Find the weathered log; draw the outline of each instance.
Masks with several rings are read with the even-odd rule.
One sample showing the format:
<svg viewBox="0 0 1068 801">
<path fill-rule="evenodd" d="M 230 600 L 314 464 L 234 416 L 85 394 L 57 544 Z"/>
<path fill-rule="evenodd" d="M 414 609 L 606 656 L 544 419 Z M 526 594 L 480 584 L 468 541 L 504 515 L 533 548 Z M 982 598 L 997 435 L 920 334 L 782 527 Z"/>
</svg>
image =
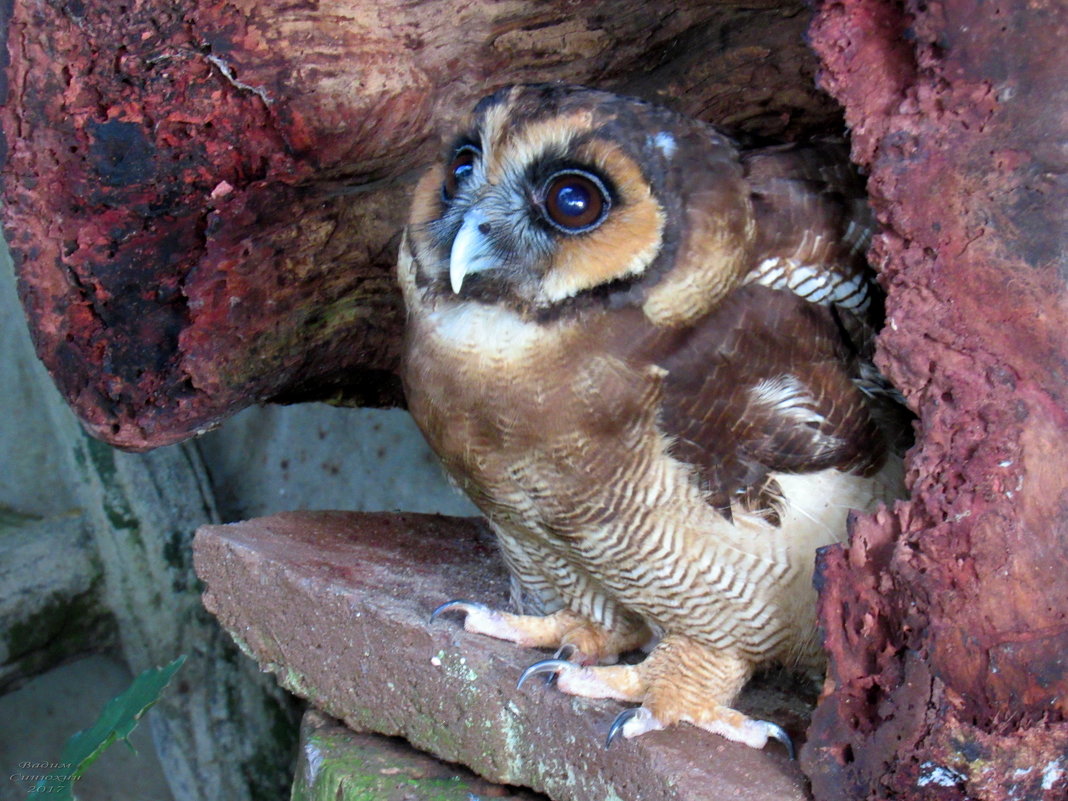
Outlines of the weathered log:
<svg viewBox="0 0 1068 801">
<path fill-rule="evenodd" d="M 332 0 L 317 3 L 144 0 L 117 4 L 100 0 L 14 0 L 7 26 L 9 63 L 2 121 L 5 140 L 4 222 L 20 277 L 20 290 L 40 356 L 91 434 L 124 448 L 145 449 L 184 439 L 254 401 L 328 399 L 387 405 L 400 401 L 395 371 L 402 312 L 392 278 L 395 245 L 413 175 L 438 152 L 437 132 L 452 125 L 487 91 L 512 82 L 566 80 L 653 95 L 741 134 L 788 137 L 841 124 L 837 109 L 814 88 L 815 59 L 801 40 L 808 16 L 800 2 L 651 4 L 634 0 L 489 3 Z"/>
<path fill-rule="evenodd" d="M 869 191 L 885 229 L 871 251 L 888 292 L 887 327 L 881 338 L 881 364 L 921 416 L 918 444 L 908 459 L 912 500 L 858 524 L 850 548 L 831 550 L 822 559 L 821 613 L 831 660 L 828 694 L 817 710 L 803 762 L 819 799 L 1062 799 L 1068 794 L 1068 579 L 1062 566 L 1068 547 L 1065 438 L 1068 434 L 1068 260 L 1068 180 L 1068 59 L 1063 55 L 1068 22 L 1063 6 L 962 0 L 899 3 L 882 0 L 836 0 L 821 5 L 811 37 L 826 66 L 822 84 L 844 104 L 856 160 L 870 168 Z"/>
</svg>

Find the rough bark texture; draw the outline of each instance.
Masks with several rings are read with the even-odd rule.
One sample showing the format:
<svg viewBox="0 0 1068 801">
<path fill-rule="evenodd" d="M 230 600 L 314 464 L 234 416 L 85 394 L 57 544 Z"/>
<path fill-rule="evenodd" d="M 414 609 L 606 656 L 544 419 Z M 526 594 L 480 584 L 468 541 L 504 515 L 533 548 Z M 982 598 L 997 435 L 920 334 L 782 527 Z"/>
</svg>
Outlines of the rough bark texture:
<svg viewBox="0 0 1068 801">
<path fill-rule="evenodd" d="M 968 0 L 900 4 L 875 0 L 823 3 L 814 22 L 811 40 L 827 66 L 821 83 L 844 104 L 856 159 L 870 168 L 869 193 L 885 228 L 871 254 L 890 296 L 880 362 L 920 415 L 919 441 L 909 460 L 912 500 L 857 524 L 850 548 L 829 550 L 821 560 L 821 612 L 831 659 L 828 695 L 817 710 L 803 762 L 817 798 L 1058 799 L 1068 796 L 1068 582 L 1062 564 L 1068 548 L 1068 460 L 1063 445 L 1068 429 L 1068 289 L 1068 231 L 1064 211 L 1068 206 L 1068 59 L 1063 55 L 1068 19 L 1061 4 L 987 3 Z"/>
<path fill-rule="evenodd" d="M 492 781 L 531 787 L 561 801 L 641 800 L 646 801 L 704 801 L 710 797 L 751 801 L 805 801 L 805 778 L 776 743 L 760 752 L 685 725 L 604 747 L 604 736 L 621 703 L 571 698 L 537 680 L 516 689 L 516 680 L 526 666 L 550 654 L 465 632 L 453 615 L 428 626 L 429 613 L 441 602 L 462 596 L 501 608 L 507 604 L 508 581 L 491 534 L 477 521 L 418 514 L 287 513 L 225 526 L 202 526 L 194 541 L 194 564 L 205 585 L 204 603 L 245 650 L 286 687 L 355 729 L 399 736 L 442 759 L 463 764 Z M 757 717 L 775 720 L 800 737 L 808 709 L 788 677 L 778 674 L 776 683 L 754 684 L 744 695 L 739 706 Z"/>
<path fill-rule="evenodd" d="M 399 402 L 396 368 L 402 312 L 392 276 L 397 231 L 403 222 L 411 179 L 438 151 L 437 133 L 450 128 L 486 91 L 513 82 L 567 80 L 655 96 L 742 134 L 786 137 L 836 126 L 839 112 L 814 86 L 815 59 L 801 39 L 809 17 L 799 3 L 649 3 L 627 0 L 580 4 L 568 0 L 471 3 L 466 0 L 425 1 L 151 0 L 15 0 L 8 9 L 8 64 L 2 119 L 5 142 L 4 219 L 38 353 L 91 433 L 122 448 L 145 449 L 185 438 L 254 401 L 336 399 L 373 405 Z"/>
</svg>

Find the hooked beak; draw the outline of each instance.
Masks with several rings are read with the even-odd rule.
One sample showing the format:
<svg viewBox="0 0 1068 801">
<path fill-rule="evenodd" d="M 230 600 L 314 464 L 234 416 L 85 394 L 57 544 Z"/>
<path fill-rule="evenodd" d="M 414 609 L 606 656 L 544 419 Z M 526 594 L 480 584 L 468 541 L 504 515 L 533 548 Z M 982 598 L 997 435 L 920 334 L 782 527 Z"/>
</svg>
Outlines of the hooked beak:
<svg viewBox="0 0 1068 801">
<path fill-rule="evenodd" d="M 491 246 L 484 231 L 488 232 L 487 220 L 483 213 L 476 208 L 472 208 L 466 214 L 462 225 L 453 242 L 450 257 L 450 281 L 453 292 L 458 294 L 467 275 L 484 271 L 492 268 L 498 264 L 493 255 Z"/>
</svg>

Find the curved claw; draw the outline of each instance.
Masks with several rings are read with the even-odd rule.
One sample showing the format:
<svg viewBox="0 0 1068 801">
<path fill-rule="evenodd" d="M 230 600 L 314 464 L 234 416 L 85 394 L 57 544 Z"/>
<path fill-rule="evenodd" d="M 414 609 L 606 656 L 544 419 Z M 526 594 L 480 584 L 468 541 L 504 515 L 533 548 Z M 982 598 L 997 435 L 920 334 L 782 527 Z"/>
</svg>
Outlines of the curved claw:
<svg viewBox="0 0 1068 801">
<path fill-rule="evenodd" d="M 573 663 L 566 660 L 553 658 L 542 660 L 531 665 L 522 672 L 517 684 L 517 689 L 521 688 L 525 681 L 534 675 L 543 674 L 552 674 L 555 676 L 559 671 L 573 667 Z"/>
<path fill-rule="evenodd" d="M 640 717 L 643 713 L 643 707 L 633 707 L 625 709 L 619 713 L 610 726 L 606 737 L 605 744 L 606 749 L 610 747 L 615 739 L 621 735 L 627 722 L 636 717 Z"/>
<path fill-rule="evenodd" d="M 489 608 L 480 603 L 463 600 L 452 600 L 442 604 L 431 613 L 429 620 L 431 624 L 442 614 L 453 611 L 463 611 L 466 615 L 476 611 L 489 612 Z"/>
<path fill-rule="evenodd" d="M 558 648 L 554 655 L 554 659 L 569 661 L 577 650 L 577 646 L 572 643 L 565 643 Z M 546 686 L 551 686 L 556 683 L 557 676 L 556 672 L 546 674 L 544 682 Z"/>
<path fill-rule="evenodd" d="M 790 760 L 796 760 L 796 750 L 791 738 L 785 730 L 776 724 L 766 721 L 761 721 L 762 725 L 764 726 L 769 739 L 773 739 L 779 742 L 785 747 Z"/>
</svg>

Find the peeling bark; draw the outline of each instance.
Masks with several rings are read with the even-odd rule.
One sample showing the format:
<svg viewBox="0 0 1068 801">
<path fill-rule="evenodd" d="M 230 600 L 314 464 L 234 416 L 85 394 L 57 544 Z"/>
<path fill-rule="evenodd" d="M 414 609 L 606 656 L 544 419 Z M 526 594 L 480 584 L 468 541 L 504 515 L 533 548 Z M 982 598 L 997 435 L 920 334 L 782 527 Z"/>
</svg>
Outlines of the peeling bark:
<svg viewBox="0 0 1068 801">
<path fill-rule="evenodd" d="M 838 0 L 820 6 L 810 34 L 826 68 L 822 83 L 842 103 L 853 134 L 854 157 L 870 169 L 869 193 L 885 229 L 870 254 L 889 293 L 880 364 L 920 415 L 919 443 L 909 456 L 910 502 L 856 523 L 849 549 L 830 549 L 821 559 L 821 615 L 831 659 L 828 693 L 817 710 L 803 762 L 817 798 L 1055 799 L 1068 795 L 1068 579 L 1061 565 L 1068 548 L 1065 436 L 1068 432 L 1068 261 L 1068 180 L 1068 116 L 1068 61 L 1063 54 L 1068 18 L 1057 5 L 945 0 L 933 3 Z"/>
<path fill-rule="evenodd" d="M 411 180 L 438 151 L 437 135 L 464 116 L 479 96 L 509 82 L 567 80 L 654 96 L 745 135 L 789 137 L 838 125 L 838 110 L 812 85 L 816 61 L 801 39 L 808 17 L 800 4 L 648 3 L 626 0 L 586 4 L 524 0 L 513 3 L 241 0 L 102 2 L 98 0 L 14 0 L 7 28 L 9 61 L 2 124 L 5 141 L 4 218 L 37 351 L 92 435 L 124 448 L 145 449 L 184 439 L 253 402 L 325 399 L 376 405 L 400 402 L 395 371 L 403 310 L 392 277 L 397 232 L 403 222 Z"/>
</svg>

